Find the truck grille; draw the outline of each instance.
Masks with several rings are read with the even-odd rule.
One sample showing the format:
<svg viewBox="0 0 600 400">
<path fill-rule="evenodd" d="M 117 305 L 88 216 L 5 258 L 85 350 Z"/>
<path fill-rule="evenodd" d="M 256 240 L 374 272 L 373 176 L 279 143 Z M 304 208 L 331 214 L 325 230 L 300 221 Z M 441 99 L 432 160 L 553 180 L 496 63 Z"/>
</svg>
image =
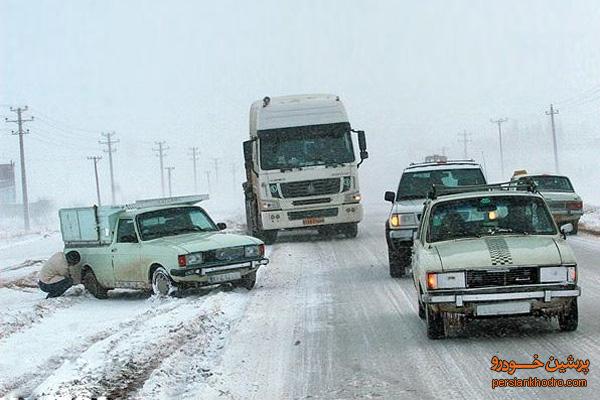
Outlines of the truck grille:
<svg viewBox="0 0 600 400">
<path fill-rule="evenodd" d="M 282 183 L 280 185 L 283 197 L 286 198 L 305 197 L 310 196 L 331 194 L 340 192 L 340 185 L 341 181 L 340 178 L 327 178 L 329 179 L 324 179 L 301 181 Z"/>
<path fill-rule="evenodd" d="M 288 212 L 288 216 L 289 220 L 298 220 L 308 218 L 315 218 L 334 217 L 338 215 L 338 208 L 330 208 L 328 209 L 309 210 L 301 211 L 296 211 Z"/>
<path fill-rule="evenodd" d="M 331 202 L 333 200 L 330 198 L 318 198 L 314 199 L 312 199 L 296 200 L 291 203 L 295 206 L 309 205 L 327 203 Z"/>
<path fill-rule="evenodd" d="M 522 268 L 515 268 L 495 270 L 470 270 L 466 271 L 466 284 L 468 288 L 476 288 L 498 286 L 525 285 L 535 284 L 539 283 L 539 271 L 537 267 L 526 267 Z"/>
</svg>

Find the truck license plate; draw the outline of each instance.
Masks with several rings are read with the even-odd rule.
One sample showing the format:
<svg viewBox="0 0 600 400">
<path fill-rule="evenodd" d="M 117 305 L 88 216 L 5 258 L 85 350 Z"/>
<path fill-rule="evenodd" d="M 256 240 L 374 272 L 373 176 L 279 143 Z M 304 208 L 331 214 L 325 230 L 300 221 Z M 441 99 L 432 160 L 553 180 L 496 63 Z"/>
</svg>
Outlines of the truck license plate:
<svg viewBox="0 0 600 400">
<path fill-rule="evenodd" d="M 219 274 L 213 275 L 209 275 L 208 278 L 208 282 L 211 283 L 216 283 L 232 281 L 241 279 L 241 273 L 239 272 L 233 272 L 229 273 Z"/>
<path fill-rule="evenodd" d="M 303 224 L 306 225 L 313 225 L 317 224 L 322 223 L 324 222 L 324 218 L 312 217 L 308 218 L 304 218 L 303 220 Z"/>
<path fill-rule="evenodd" d="M 531 309 L 531 304 L 528 302 L 500 302 L 502 303 L 486 304 L 476 305 L 476 315 L 479 316 L 510 315 L 517 314 L 526 314 L 530 313 Z"/>
</svg>

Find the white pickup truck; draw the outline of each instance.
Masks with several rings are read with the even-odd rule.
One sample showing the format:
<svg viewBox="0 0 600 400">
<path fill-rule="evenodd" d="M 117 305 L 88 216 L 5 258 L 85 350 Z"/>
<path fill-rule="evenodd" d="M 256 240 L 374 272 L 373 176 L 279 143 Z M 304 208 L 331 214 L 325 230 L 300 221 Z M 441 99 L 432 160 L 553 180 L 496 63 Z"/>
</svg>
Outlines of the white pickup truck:
<svg viewBox="0 0 600 400">
<path fill-rule="evenodd" d="M 269 261 L 264 257 L 265 247 L 263 242 L 253 237 L 221 232 L 226 228 L 224 223 L 215 224 L 203 208 L 193 205 L 209 197 L 202 195 L 138 201 L 126 206 L 89 207 L 60 209 L 59 213 L 62 237 L 67 251 L 75 250 L 81 254 L 80 270 L 75 273 L 75 281 L 82 281 L 88 291 L 98 298 L 106 298 L 108 290 L 118 288 L 151 290 L 157 295 L 174 295 L 184 288 L 226 283 L 251 289 L 255 285 L 257 269 Z"/>
</svg>

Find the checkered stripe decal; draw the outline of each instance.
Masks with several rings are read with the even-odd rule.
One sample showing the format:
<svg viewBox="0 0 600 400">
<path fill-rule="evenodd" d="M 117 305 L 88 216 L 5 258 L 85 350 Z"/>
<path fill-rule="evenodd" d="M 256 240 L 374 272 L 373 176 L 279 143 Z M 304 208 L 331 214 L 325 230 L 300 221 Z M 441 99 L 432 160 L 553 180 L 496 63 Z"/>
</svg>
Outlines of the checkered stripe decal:
<svg viewBox="0 0 600 400">
<path fill-rule="evenodd" d="M 489 251 L 492 265 L 494 266 L 499 265 L 508 265 L 513 264 L 512 257 L 507 244 L 503 238 L 496 238 L 492 239 L 486 239 L 485 241 Z"/>
</svg>

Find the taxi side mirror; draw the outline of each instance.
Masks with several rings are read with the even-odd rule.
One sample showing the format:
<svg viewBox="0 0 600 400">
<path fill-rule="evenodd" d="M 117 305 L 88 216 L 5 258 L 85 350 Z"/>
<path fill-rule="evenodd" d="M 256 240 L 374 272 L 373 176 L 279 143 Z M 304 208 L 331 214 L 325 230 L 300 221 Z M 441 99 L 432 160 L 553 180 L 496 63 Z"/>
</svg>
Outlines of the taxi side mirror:
<svg viewBox="0 0 600 400">
<path fill-rule="evenodd" d="M 394 192 L 390 191 L 386 191 L 384 196 L 384 200 L 389 202 L 394 203 L 395 202 L 395 198 L 396 196 Z"/>
<path fill-rule="evenodd" d="M 571 223 L 566 223 L 568 224 L 563 225 L 560 227 L 560 231 L 564 238 L 566 239 L 567 234 L 569 234 L 572 232 L 573 232 L 574 227 L 573 226 Z"/>
</svg>

